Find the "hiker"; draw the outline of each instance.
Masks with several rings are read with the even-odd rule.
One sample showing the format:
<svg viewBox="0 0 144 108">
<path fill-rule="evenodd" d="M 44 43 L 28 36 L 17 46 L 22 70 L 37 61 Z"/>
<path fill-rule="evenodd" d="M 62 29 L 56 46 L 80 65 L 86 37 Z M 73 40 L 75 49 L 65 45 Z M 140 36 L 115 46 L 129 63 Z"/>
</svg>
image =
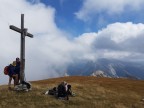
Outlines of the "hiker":
<svg viewBox="0 0 144 108">
<path fill-rule="evenodd" d="M 67 92 L 67 83 L 65 81 L 63 82 L 60 84 L 59 83 L 57 90 L 58 88 L 58 98 L 67 98 L 65 99 L 69 100 Z"/>
<path fill-rule="evenodd" d="M 12 61 L 14 62 L 10 64 L 9 67 L 9 71 L 8 76 L 9 74 L 9 79 L 8 88 L 11 89 L 11 82 L 13 78 L 14 81 L 14 86 L 17 85 L 18 77 L 18 76 L 15 71 L 16 63 L 16 61 Z"/>
<path fill-rule="evenodd" d="M 20 61 L 18 57 L 16 59 L 16 64 L 15 71 L 18 76 L 18 84 L 20 80 Z"/>
<path fill-rule="evenodd" d="M 64 81 L 60 83 L 57 87 L 53 87 L 53 88 L 48 90 L 48 91 L 42 93 L 42 94 L 49 95 L 53 95 L 57 97 L 59 99 L 69 100 L 69 96 L 75 96 L 75 92 L 74 94 L 71 89 L 71 85 Z"/>
</svg>

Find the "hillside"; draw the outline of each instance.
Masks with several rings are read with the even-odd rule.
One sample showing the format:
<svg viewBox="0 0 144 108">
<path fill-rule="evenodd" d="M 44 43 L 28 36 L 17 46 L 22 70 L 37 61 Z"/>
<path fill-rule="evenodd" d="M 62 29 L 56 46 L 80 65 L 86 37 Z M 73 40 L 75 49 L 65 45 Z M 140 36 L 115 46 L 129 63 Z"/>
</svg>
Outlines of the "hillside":
<svg viewBox="0 0 144 108">
<path fill-rule="evenodd" d="M 32 91 L 28 92 L 21 92 L 9 91 L 7 90 L 7 86 L 3 85 L 4 86 L 0 86 L 0 108 L 144 108 L 144 101 L 141 100 L 144 99 L 144 81 L 142 80 L 136 80 L 120 79 L 106 78 L 86 77 L 74 76 L 72 77 L 68 77 L 56 78 L 45 80 L 31 82 L 32 84 Z M 42 93 L 49 89 L 54 87 L 60 83 L 60 82 L 65 81 L 72 85 L 73 92 L 75 92 L 77 96 L 73 97 L 72 98 L 71 96 L 69 101 L 62 100 L 59 100 L 52 96 L 48 95 L 43 95 Z"/>
</svg>

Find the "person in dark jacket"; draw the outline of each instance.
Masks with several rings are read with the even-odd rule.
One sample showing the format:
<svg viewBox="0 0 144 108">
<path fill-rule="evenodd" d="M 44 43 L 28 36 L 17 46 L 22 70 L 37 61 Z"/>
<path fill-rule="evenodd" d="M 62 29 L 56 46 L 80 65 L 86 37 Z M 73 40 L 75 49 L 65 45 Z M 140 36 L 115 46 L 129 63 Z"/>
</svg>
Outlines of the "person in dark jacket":
<svg viewBox="0 0 144 108">
<path fill-rule="evenodd" d="M 67 92 L 67 83 L 65 81 L 63 82 L 60 84 L 59 83 L 57 90 L 58 88 L 58 98 L 66 98 L 66 100 L 69 100 Z"/>
<path fill-rule="evenodd" d="M 16 59 L 16 64 L 15 71 L 18 76 L 18 82 L 19 84 L 20 76 L 20 61 L 18 57 Z"/>
<path fill-rule="evenodd" d="M 11 89 L 11 82 L 13 78 L 14 80 L 14 86 L 17 84 L 18 76 L 16 73 L 15 69 L 16 63 L 16 61 L 13 61 L 13 63 L 9 65 L 9 71 L 8 76 L 9 74 L 9 79 L 8 88 Z"/>
</svg>

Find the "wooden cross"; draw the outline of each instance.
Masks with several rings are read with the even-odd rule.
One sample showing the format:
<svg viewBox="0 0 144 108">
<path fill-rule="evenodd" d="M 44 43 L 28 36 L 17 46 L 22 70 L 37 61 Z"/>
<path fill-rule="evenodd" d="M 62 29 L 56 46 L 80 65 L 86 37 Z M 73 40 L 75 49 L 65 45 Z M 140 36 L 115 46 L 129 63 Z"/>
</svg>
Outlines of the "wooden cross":
<svg viewBox="0 0 144 108">
<path fill-rule="evenodd" d="M 23 80 L 24 82 L 24 78 L 25 64 L 25 36 L 27 36 L 33 38 L 33 35 L 29 33 L 28 33 L 26 28 L 24 28 L 24 14 L 21 14 L 21 29 L 12 25 L 10 25 L 10 29 L 11 29 L 19 33 L 21 33 L 21 42 L 20 57 L 20 63 L 21 61 L 20 70 L 20 82 L 22 83 Z"/>
</svg>

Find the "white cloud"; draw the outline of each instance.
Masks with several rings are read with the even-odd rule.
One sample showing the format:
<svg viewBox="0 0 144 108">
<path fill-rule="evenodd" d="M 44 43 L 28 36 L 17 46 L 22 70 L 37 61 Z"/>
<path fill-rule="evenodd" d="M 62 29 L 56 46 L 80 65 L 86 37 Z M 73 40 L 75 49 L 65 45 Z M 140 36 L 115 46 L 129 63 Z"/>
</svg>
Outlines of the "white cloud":
<svg viewBox="0 0 144 108">
<path fill-rule="evenodd" d="M 136 24 L 131 23 L 133 22 L 128 22 L 126 23 L 116 23 L 108 25 L 106 29 L 104 29 L 101 31 L 99 31 L 98 35 L 102 36 L 106 36 L 106 34 L 109 38 L 110 36 L 110 39 L 116 43 L 121 43 L 127 40 L 128 39 L 133 38 L 137 38 L 142 33 L 144 29 L 144 25 L 142 23 Z"/>
<path fill-rule="evenodd" d="M 50 34 L 53 32 L 59 32 L 57 27 L 56 26 L 54 21 L 55 11 L 54 9 L 50 7 L 46 7 L 46 6 L 40 3 L 34 5 L 30 4 L 24 0 L 17 0 L 13 1 L 5 0 L 1 0 L 0 9 L 0 28 L 1 30 L 0 35 L 1 41 L 0 39 L 0 44 L 1 54 L 0 59 L 3 61 L 0 61 L 0 67 L 1 65 L 0 71 L 2 72 L 5 65 L 7 65 L 11 63 L 17 57 L 19 57 L 20 53 L 20 34 L 13 31 L 9 29 L 9 24 L 16 25 L 14 26 L 20 27 L 20 14 L 23 13 L 25 14 L 25 27 L 29 29 L 29 33 L 30 32 L 35 35 L 34 39 L 29 39 L 31 38 L 26 37 L 26 56 L 30 57 L 32 65 L 29 65 L 30 68 L 28 69 L 26 68 L 26 72 L 30 77 L 31 80 L 36 78 L 37 80 L 37 76 L 33 77 L 34 74 L 37 73 L 41 73 L 38 67 L 38 71 L 37 72 L 37 68 L 35 63 L 37 59 L 35 58 L 39 58 L 39 56 L 34 54 L 36 53 L 40 54 L 38 47 L 42 44 L 40 40 L 38 42 L 38 39 L 43 35 L 36 35 L 39 34 Z M 8 77 L 4 76 L 3 73 L 0 73 L 0 76 L 2 76 L 2 79 L 0 83 L 6 82 L 7 79 L 8 81 Z M 26 59 L 26 66 L 27 68 L 27 62 L 31 62 L 29 60 L 27 61 Z M 43 66 L 43 63 L 39 63 L 38 65 L 41 66 L 39 65 Z M 33 68 L 33 69 L 29 69 L 31 68 Z M 39 77 L 42 78 L 42 77 L 43 76 Z M 28 55 L 31 54 L 33 55 Z"/>
<path fill-rule="evenodd" d="M 30 2 L 34 4 L 40 3 L 41 0 L 27 0 Z"/>
<path fill-rule="evenodd" d="M 93 50 L 97 55 L 99 57 L 109 58 L 126 59 L 124 60 L 131 59 L 136 59 L 142 57 L 143 59 L 144 54 L 144 50 L 143 48 L 144 44 L 143 39 L 144 41 L 144 24 L 141 23 L 137 24 L 133 24 L 132 22 L 129 22 L 125 23 L 116 23 L 108 25 L 108 26 L 97 33 L 95 33 L 95 37 L 91 44 L 91 46 Z M 78 38 L 82 38 L 87 37 L 88 38 L 92 36 L 91 33 L 87 33 L 87 36 L 81 37 Z"/>
<path fill-rule="evenodd" d="M 143 8 L 144 2 L 143 0 L 132 0 L 134 1 L 130 0 L 84 0 L 82 8 L 77 12 L 76 13 L 77 18 L 81 19 L 82 20 L 86 21 L 90 20 L 93 15 L 101 13 L 101 12 L 106 13 L 110 15 L 117 14 L 119 14 L 127 10 L 131 10 L 136 11 L 141 10 Z"/>
<path fill-rule="evenodd" d="M 81 35 L 76 38 L 75 37 L 75 42 L 76 40 L 79 44 L 80 43 L 84 45 L 88 45 L 90 47 L 95 39 L 96 39 L 97 35 L 97 33 L 85 33 Z"/>
<path fill-rule="evenodd" d="M 75 39 L 75 41 L 83 46 L 88 47 L 87 49 L 89 48 L 90 53 L 86 53 L 86 56 L 89 56 L 89 60 L 90 58 L 94 60 L 97 58 L 106 58 L 125 59 L 125 60 L 132 59 L 136 59 L 141 57 L 142 59 L 144 56 L 144 50 L 143 48 L 144 44 L 143 39 L 144 41 L 144 24 L 141 23 L 135 24 L 131 22 L 123 23 L 118 22 L 116 23 L 110 24 L 105 28 L 104 28 L 96 33 L 85 33 Z"/>
<path fill-rule="evenodd" d="M 19 57 L 20 53 L 20 34 L 13 31 L 9 29 L 9 24 L 12 25 L 16 25 L 14 26 L 20 27 L 20 14 L 23 13 L 25 14 L 25 27 L 28 28 L 28 32 L 34 34 L 34 38 L 32 38 L 26 37 L 26 71 L 25 69 L 27 81 L 28 80 L 32 80 L 43 79 L 50 77 L 54 77 L 62 75 L 66 70 L 66 66 L 70 63 L 75 61 L 73 60 L 82 59 L 82 58 L 86 59 L 89 57 L 86 55 L 90 53 L 90 49 L 88 46 L 84 46 L 75 41 L 75 39 L 71 40 L 67 38 L 68 34 L 63 31 L 60 30 L 55 23 L 54 18 L 55 20 L 55 9 L 51 7 L 45 5 L 39 2 L 40 3 L 33 4 L 29 3 L 25 0 L 14 0 L 16 1 L 5 0 L 3 1 L 1 0 L 0 9 L 0 30 L 1 28 L 0 37 L 0 49 L 2 50 L 0 58 L 1 59 L 0 63 L 1 69 L 0 67 L 1 74 L 0 72 L 1 79 L 2 79 L 0 83 L 5 83 L 8 81 L 8 77 L 3 75 L 2 71 L 3 71 L 4 66 L 7 65 L 13 61 L 17 57 Z"/>
</svg>

